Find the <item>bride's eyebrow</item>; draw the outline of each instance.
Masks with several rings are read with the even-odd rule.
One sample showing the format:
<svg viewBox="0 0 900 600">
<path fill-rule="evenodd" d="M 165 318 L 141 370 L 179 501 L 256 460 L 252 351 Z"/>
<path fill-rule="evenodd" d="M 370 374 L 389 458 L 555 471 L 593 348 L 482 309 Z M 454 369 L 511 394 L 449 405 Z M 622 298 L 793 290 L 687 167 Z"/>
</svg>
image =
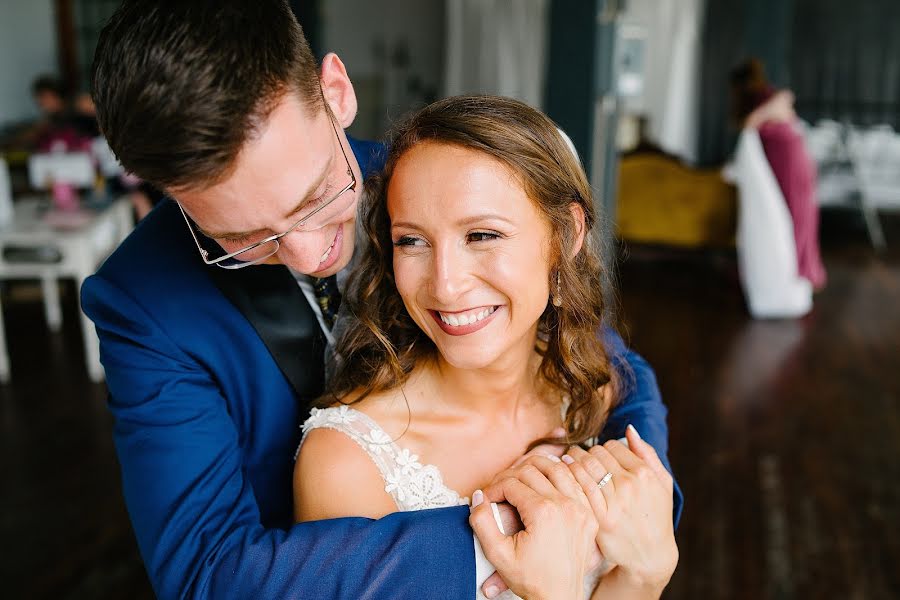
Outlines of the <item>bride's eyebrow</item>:
<svg viewBox="0 0 900 600">
<path fill-rule="evenodd" d="M 453 223 L 456 226 L 467 226 L 488 221 L 500 221 L 509 225 L 515 225 L 512 221 L 504 215 L 497 213 L 482 213 L 480 214 L 467 216 Z M 407 221 L 391 222 L 391 229 L 398 228 L 419 229 L 421 225 Z"/>
<path fill-rule="evenodd" d="M 483 214 L 474 215 L 461 219 L 455 223 L 456 225 L 463 226 L 471 225 L 486 221 L 500 221 L 510 225 L 514 223 L 507 217 L 499 213 L 481 213 Z"/>
<path fill-rule="evenodd" d="M 495 212 L 489 212 L 473 215 L 467 215 L 452 224 L 459 226 L 473 225 L 487 221 L 501 221 L 509 225 L 515 225 L 515 223 L 506 216 Z M 411 221 L 393 221 L 391 224 L 391 229 L 397 228 L 416 229 L 420 229 L 420 225 Z"/>
</svg>

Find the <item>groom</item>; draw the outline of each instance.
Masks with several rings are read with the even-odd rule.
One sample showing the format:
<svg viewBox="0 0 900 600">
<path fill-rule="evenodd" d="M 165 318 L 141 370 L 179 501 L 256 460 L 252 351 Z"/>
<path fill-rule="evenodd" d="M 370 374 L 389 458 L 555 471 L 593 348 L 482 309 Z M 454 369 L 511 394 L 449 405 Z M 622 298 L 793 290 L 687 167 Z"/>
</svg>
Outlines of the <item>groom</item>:
<svg viewBox="0 0 900 600">
<path fill-rule="evenodd" d="M 357 202 L 365 175 L 381 167 L 381 145 L 349 139 L 344 133 L 356 114 L 356 97 L 342 62 L 332 53 L 317 67 L 300 29 L 284 1 L 194 0 L 187 2 L 126 0 L 101 33 L 94 62 L 94 96 L 101 128 L 124 167 L 172 196 L 154 210 L 82 288 L 83 309 L 98 327 L 125 497 L 146 568 L 158 596 L 165 598 L 376 597 L 471 598 L 476 583 L 473 541 L 466 507 L 392 515 L 381 520 L 345 519 L 292 525 L 292 461 L 310 401 L 323 391 L 323 364 L 339 302 L 340 276 L 353 254 Z M 602 437 L 620 437 L 627 423 L 633 423 L 665 461 L 667 429 L 652 371 L 640 357 L 622 348 L 622 359 L 634 373 L 635 386 L 612 415 Z"/>
</svg>

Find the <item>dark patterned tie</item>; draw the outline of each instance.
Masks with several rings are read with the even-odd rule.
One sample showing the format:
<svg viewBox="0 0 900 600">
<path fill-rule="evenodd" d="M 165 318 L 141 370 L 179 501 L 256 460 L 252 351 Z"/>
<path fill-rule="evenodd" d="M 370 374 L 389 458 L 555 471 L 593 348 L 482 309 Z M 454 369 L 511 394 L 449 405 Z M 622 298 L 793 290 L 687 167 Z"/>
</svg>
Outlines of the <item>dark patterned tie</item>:
<svg viewBox="0 0 900 600">
<path fill-rule="evenodd" d="M 336 275 L 332 275 L 327 277 L 318 279 L 314 279 L 313 285 L 315 294 L 325 322 L 329 329 L 333 328 L 334 322 L 340 306 L 341 299 L 341 295 L 337 285 Z"/>
</svg>

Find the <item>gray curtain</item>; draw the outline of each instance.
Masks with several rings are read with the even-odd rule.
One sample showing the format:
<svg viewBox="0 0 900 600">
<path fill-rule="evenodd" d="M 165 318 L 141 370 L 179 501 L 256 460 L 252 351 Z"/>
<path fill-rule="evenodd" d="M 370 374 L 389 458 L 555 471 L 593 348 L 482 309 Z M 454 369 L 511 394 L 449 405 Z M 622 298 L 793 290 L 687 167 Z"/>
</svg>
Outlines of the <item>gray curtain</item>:
<svg viewBox="0 0 900 600">
<path fill-rule="evenodd" d="M 861 0 L 851 3 L 841 0 L 794 0 L 795 4 L 792 32 L 792 50 L 790 58 L 790 84 L 797 97 L 797 109 L 801 116 L 811 122 L 825 117 L 861 125 L 890 124 L 896 129 L 900 126 L 900 3 L 896 0 Z"/>
<path fill-rule="evenodd" d="M 708 2 L 703 35 L 700 123 L 698 155 L 700 164 L 711 165 L 724 163 L 733 149 L 737 133 L 728 127 L 728 71 L 742 59 L 752 56 L 762 59 L 774 86 L 792 88 L 797 98 L 797 112 L 808 121 L 829 118 L 863 125 L 886 123 L 900 129 L 900 0 L 717 0 Z"/>
</svg>

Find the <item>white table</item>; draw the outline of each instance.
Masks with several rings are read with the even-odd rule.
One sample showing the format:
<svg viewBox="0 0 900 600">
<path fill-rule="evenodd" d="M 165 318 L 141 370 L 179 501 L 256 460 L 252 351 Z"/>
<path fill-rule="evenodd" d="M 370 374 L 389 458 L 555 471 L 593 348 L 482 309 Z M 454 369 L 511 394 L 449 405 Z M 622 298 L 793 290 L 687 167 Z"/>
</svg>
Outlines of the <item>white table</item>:
<svg viewBox="0 0 900 600">
<path fill-rule="evenodd" d="M 132 207 L 127 197 L 120 198 L 98 210 L 85 210 L 77 216 L 64 216 L 49 210 L 49 204 L 46 198 L 31 197 L 15 201 L 14 218 L 6 226 L 0 226 L 0 280 L 16 278 L 32 278 L 41 280 L 47 324 L 52 331 L 59 331 L 62 319 L 57 282 L 59 278 L 75 278 L 77 291 L 83 282 L 133 229 Z M 94 326 L 83 312 L 79 311 L 84 342 L 86 364 L 90 379 L 95 382 L 103 381 L 104 373 L 99 357 L 99 346 Z M 52 249 L 59 254 L 59 260 L 54 262 L 7 260 L 5 250 L 13 247 L 27 251 Z M 6 382 L 10 379 L 9 360 L 3 322 L 0 317 L 0 382 Z"/>
</svg>

